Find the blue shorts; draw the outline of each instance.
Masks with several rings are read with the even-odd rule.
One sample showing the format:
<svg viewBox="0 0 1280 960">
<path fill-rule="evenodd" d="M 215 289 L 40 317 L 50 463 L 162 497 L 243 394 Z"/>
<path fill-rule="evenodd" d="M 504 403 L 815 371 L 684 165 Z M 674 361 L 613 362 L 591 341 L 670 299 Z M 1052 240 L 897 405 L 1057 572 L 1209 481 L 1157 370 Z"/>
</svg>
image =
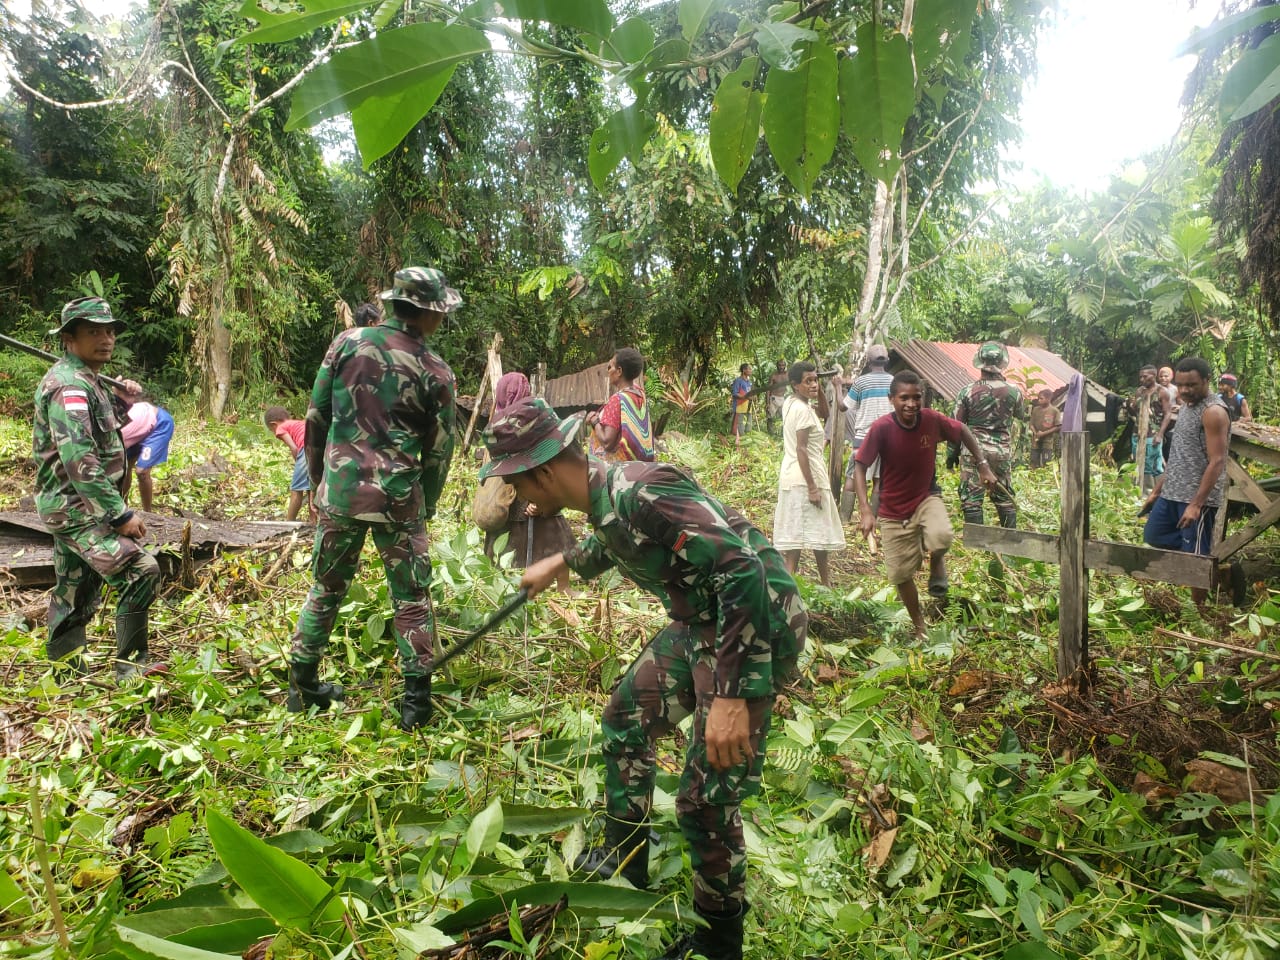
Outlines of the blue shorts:
<svg viewBox="0 0 1280 960">
<path fill-rule="evenodd" d="M 127 455 L 130 460 L 136 460 L 135 469 L 139 471 L 146 471 L 167 461 L 169 449 L 175 426 L 172 416 L 165 409 L 158 409 L 156 423 L 151 432 L 142 440 L 129 449 Z"/>
<path fill-rule="evenodd" d="M 1159 497 L 1155 501 L 1151 511 L 1147 518 L 1143 536 L 1146 543 L 1159 548 L 1203 555 L 1210 552 L 1217 507 L 1203 507 L 1198 522 L 1179 529 L 1178 524 L 1188 504 Z"/>
<path fill-rule="evenodd" d="M 311 489 L 307 462 L 305 452 L 300 450 L 295 459 L 290 489 L 291 492 L 303 492 Z"/>
</svg>

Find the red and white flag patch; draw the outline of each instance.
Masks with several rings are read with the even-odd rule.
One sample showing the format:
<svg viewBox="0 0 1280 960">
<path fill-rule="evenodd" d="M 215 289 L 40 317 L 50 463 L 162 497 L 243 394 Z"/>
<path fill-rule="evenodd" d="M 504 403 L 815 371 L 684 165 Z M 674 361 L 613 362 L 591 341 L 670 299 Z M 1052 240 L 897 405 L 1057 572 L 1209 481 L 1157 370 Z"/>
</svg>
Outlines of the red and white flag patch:
<svg viewBox="0 0 1280 960">
<path fill-rule="evenodd" d="M 84 390 L 67 389 L 62 392 L 62 399 L 64 408 L 68 413 L 77 414 L 82 413 L 87 414 L 89 409 L 87 394 Z"/>
</svg>

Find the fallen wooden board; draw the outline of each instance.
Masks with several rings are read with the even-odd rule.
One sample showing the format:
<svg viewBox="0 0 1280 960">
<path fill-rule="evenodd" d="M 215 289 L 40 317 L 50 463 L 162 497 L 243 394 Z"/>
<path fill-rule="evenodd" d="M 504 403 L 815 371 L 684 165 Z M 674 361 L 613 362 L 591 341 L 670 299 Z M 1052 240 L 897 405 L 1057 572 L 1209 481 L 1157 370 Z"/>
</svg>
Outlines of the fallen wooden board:
<svg viewBox="0 0 1280 960">
<path fill-rule="evenodd" d="M 144 544 L 163 559 L 179 557 L 185 526 L 191 524 L 191 555 L 198 560 L 206 560 L 222 550 L 248 547 L 308 526 L 298 521 L 219 521 L 196 516 L 187 518 L 140 512 L 148 529 Z M 49 586 L 54 582 L 52 537 L 37 514 L 24 511 L 0 512 L 0 582 L 7 580 L 23 587 Z M 168 573 L 176 565 L 162 562 L 162 571 Z"/>
</svg>

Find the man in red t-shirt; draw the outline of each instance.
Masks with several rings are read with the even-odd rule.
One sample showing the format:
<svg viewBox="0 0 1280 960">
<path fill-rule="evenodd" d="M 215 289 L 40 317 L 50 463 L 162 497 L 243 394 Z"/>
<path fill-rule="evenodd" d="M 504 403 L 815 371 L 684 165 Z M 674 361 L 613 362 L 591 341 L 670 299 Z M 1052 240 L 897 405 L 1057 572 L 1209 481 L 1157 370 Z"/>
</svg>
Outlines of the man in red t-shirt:
<svg viewBox="0 0 1280 960">
<path fill-rule="evenodd" d="M 941 442 L 962 442 L 978 465 L 980 481 L 990 490 L 997 482 L 976 439 L 965 424 L 924 407 L 920 379 L 913 371 L 896 373 L 890 385 L 890 403 L 894 411 L 874 421 L 857 450 L 854 483 L 860 511 L 859 523 L 863 534 L 869 536 L 878 525 L 887 572 L 911 618 L 917 637 L 924 637 L 925 627 L 914 577 L 926 553 L 930 561 L 928 589 L 932 597 L 945 598 L 948 585 L 944 559 L 954 534 L 936 483 L 936 450 Z M 880 458 L 879 501 L 875 515 L 867 498 L 867 468 Z"/>
</svg>

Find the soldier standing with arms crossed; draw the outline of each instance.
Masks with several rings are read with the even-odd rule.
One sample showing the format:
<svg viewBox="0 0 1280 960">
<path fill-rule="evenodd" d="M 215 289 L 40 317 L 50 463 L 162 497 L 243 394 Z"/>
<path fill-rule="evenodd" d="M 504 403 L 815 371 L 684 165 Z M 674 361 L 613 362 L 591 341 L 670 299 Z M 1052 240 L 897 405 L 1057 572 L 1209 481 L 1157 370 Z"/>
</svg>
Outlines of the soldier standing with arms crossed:
<svg viewBox="0 0 1280 960">
<path fill-rule="evenodd" d="M 111 359 L 118 330 L 123 326 L 103 299 L 90 297 L 69 301 L 62 310 L 60 326 L 49 333 L 60 337 L 66 355 L 47 372 L 36 390 L 32 453 L 36 462 L 36 509 L 53 537 L 56 582 L 49 602 L 47 652 L 51 660 L 67 659 L 74 668 L 82 670 L 87 625 L 99 604 L 103 579 L 117 590 L 115 675 L 118 683 L 163 666 L 147 664 L 149 612 L 159 581 L 158 563 L 139 543 L 147 531 L 141 517 L 127 507 L 121 492 L 128 467 L 117 414 L 109 391 L 98 378 L 99 370 Z M 142 389 L 128 380 L 129 389 Z"/>
<path fill-rule="evenodd" d="M 394 627 L 404 681 L 400 726 L 407 731 L 425 724 L 430 716 L 430 667 L 434 654 L 435 629 L 429 594 L 431 574 L 425 521 L 432 517 L 447 476 L 454 443 L 454 379 L 451 369 L 425 342 L 462 300 L 438 269 L 411 266 L 396 273 L 394 287 L 381 295 L 394 310 L 381 324 L 342 331 L 331 345 L 318 373 L 306 419 L 306 453 L 319 519 L 313 554 L 314 582 L 298 620 L 290 660 L 289 710 L 296 713 L 313 706 L 323 709 L 346 696 L 341 685 L 318 682 L 318 671 L 340 605 L 354 579 L 366 534 L 371 533 L 382 559 L 394 608 Z"/>
</svg>

